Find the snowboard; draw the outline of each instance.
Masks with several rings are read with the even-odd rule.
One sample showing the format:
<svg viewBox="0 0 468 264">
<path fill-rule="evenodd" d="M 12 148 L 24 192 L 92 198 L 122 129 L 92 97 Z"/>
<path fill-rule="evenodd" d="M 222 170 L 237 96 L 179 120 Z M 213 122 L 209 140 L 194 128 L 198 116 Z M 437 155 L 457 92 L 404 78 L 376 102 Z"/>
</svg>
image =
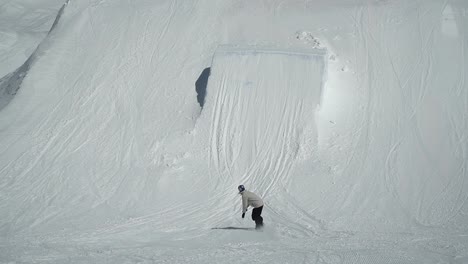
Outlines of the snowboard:
<svg viewBox="0 0 468 264">
<path fill-rule="evenodd" d="M 226 227 L 215 227 L 211 229 L 224 230 L 236 230 L 253 231 L 261 231 L 261 229 L 257 229 L 252 227 L 253 228 L 241 227 L 235 227 L 230 226 Z"/>
</svg>

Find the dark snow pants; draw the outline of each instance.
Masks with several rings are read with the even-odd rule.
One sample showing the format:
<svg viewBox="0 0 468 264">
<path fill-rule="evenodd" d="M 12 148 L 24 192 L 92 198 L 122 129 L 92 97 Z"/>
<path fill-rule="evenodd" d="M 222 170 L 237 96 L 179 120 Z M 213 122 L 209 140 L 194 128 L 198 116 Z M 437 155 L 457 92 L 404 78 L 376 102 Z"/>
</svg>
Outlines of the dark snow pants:
<svg viewBox="0 0 468 264">
<path fill-rule="evenodd" d="M 262 205 L 261 207 L 255 208 L 253 209 L 252 214 L 252 218 L 255 222 L 256 224 L 256 228 L 259 228 L 263 226 L 263 219 L 261 215 L 263 207 Z"/>
</svg>

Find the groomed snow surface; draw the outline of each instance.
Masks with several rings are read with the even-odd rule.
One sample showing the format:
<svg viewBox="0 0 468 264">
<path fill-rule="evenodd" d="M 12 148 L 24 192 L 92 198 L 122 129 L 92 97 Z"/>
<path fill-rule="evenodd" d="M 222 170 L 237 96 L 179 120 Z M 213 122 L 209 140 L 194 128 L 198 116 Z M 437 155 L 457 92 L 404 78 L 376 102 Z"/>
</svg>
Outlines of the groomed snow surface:
<svg viewBox="0 0 468 264">
<path fill-rule="evenodd" d="M 464 0 L 428 1 L 385 0 L 253 1 L 236 0 L 164 1 L 90 0 L 86 1 L 38 0 L 1 0 L 0 7 L 0 263 L 427 263 L 468 263 L 468 2 Z M 241 219 L 241 200 L 236 189 L 240 183 L 264 198 L 264 231 L 212 229 L 223 227 L 254 227 L 249 211 L 245 219 Z M 198 104 L 195 83 L 204 69 L 210 67 L 210 74 L 203 108 Z"/>
</svg>

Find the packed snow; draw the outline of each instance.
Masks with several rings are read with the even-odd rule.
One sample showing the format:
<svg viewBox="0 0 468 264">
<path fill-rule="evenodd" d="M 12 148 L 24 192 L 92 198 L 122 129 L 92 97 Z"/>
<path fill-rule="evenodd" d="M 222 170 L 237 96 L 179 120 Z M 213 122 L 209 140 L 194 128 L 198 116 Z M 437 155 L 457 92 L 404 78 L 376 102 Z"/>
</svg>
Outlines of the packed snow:
<svg viewBox="0 0 468 264">
<path fill-rule="evenodd" d="M 423 263 L 468 263 L 468 81 L 468 2 L 464 0 L 353 0 L 246 1 L 242 0 L 157 1 L 97 0 L 0 0 L 0 263 Z M 240 184 L 264 198 L 264 230 L 218 229 L 227 227 L 254 228 L 250 208 L 245 219 L 241 218 L 241 200 L 236 188 Z M 199 88 L 202 73 L 209 74 L 206 90 Z"/>
</svg>

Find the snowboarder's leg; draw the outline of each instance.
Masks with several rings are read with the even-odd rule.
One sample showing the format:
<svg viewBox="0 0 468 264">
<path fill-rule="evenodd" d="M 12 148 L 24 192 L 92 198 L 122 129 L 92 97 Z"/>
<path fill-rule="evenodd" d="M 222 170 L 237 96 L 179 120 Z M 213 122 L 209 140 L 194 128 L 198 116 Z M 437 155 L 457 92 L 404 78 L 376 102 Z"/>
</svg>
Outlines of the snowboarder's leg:
<svg viewBox="0 0 468 264">
<path fill-rule="evenodd" d="M 252 218 L 255 222 L 256 224 L 256 228 L 261 228 L 263 225 L 263 219 L 261 215 L 263 207 L 262 205 L 261 207 L 255 208 L 253 209 L 252 214 Z"/>
<path fill-rule="evenodd" d="M 263 227 L 263 217 L 261 216 L 263 208 L 263 206 L 262 206 L 257 209 L 259 209 L 258 216 L 256 222 L 256 224 L 260 226 L 261 227 Z"/>
</svg>

